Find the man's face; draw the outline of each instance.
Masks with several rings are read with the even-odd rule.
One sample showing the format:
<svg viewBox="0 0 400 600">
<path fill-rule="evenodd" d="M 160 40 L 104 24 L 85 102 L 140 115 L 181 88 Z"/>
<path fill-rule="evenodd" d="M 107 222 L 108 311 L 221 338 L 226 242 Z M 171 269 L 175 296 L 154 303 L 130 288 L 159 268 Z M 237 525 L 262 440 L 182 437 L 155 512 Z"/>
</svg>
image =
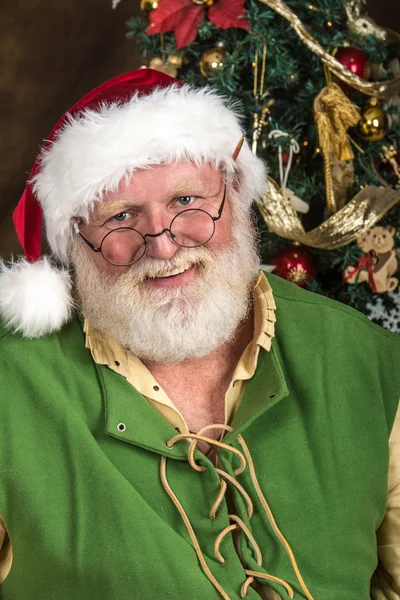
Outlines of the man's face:
<svg viewBox="0 0 400 600">
<path fill-rule="evenodd" d="M 259 264 L 251 222 L 246 210 L 238 210 L 239 195 L 228 183 L 226 199 L 221 218 L 215 221 L 215 234 L 201 247 L 181 247 L 176 245 L 167 231 L 156 237 L 149 237 L 146 252 L 141 259 L 130 266 L 120 267 L 109 264 L 100 253 L 95 253 L 77 237 L 72 250 L 72 260 L 76 274 L 76 286 L 84 316 L 97 328 L 112 337 L 142 359 L 160 362 L 178 362 L 207 355 L 218 346 L 233 337 L 239 324 L 247 317 L 251 304 L 251 286 L 257 276 Z M 159 234 L 170 227 L 171 221 L 178 213 L 189 208 L 200 208 L 216 218 L 223 199 L 225 182 L 219 171 L 211 165 L 197 167 L 186 160 L 173 165 L 164 165 L 138 171 L 114 193 L 108 193 L 101 203 L 96 204 L 88 225 L 80 224 L 81 233 L 97 248 L 108 233 L 119 227 L 129 227 L 138 230 L 143 236 Z M 126 246 L 109 249 L 113 256 L 125 256 Z M 184 241 L 200 235 L 195 226 Z M 235 194 L 235 210 L 231 202 Z"/>
<path fill-rule="evenodd" d="M 137 229 L 147 240 L 146 252 L 142 261 L 147 258 L 165 262 L 167 267 L 178 252 L 182 256 L 183 249 L 173 241 L 169 231 L 152 238 L 170 227 L 171 222 L 177 214 L 188 209 L 200 209 L 207 212 L 213 217 L 217 217 L 224 195 L 225 182 L 221 174 L 214 166 L 206 165 L 199 167 L 188 161 L 182 161 L 175 165 L 162 165 L 136 171 L 127 181 L 123 181 L 116 191 L 105 194 L 103 201 L 96 204 L 89 223 L 80 225 L 81 232 L 97 249 L 105 236 L 117 228 L 125 227 Z M 217 251 L 232 242 L 232 219 L 230 203 L 226 200 L 221 218 L 215 222 L 215 232 L 205 247 Z M 188 264 L 186 269 L 181 273 L 171 277 L 167 270 L 164 276 L 146 278 L 146 286 L 162 289 L 177 286 L 185 286 L 199 276 L 198 267 Z M 98 270 L 122 275 L 129 267 L 111 265 L 100 253 L 94 253 L 87 248 Z M 198 220 L 198 228 L 203 226 L 204 213 L 197 213 L 189 212 L 190 218 L 194 221 Z M 212 220 L 205 217 L 205 240 L 214 226 Z M 129 256 L 128 263 L 131 258 L 130 249 L 121 247 L 120 257 Z M 199 240 L 179 240 L 186 244 L 196 245 Z M 130 268 L 141 271 L 139 262 Z M 112 253 L 105 252 L 107 258 L 113 260 Z M 110 250 L 111 243 L 103 248 Z M 112 237 L 108 236 L 107 241 L 115 237 L 114 233 Z M 130 246 L 128 241 L 121 245 Z"/>
</svg>

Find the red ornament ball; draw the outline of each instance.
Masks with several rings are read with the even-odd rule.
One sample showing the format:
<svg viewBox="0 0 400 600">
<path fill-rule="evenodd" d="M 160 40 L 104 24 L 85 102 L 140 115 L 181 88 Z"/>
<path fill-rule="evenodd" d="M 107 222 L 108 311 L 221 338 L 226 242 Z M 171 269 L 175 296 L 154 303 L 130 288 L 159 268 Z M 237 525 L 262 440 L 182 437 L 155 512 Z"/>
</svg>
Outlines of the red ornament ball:
<svg viewBox="0 0 400 600">
<path fill-rule="evenodd" d="M 292 159 L 292 165 L 308 164 L 312 158 L 315 150 L 312 144 L 307 137 L 304 137 L 299 140 L 299 144 L 300 150 L 298 154 L 293 154 Z M 283 150 L 282 155 L 282 162 L 284 166 L 288 166 L 290 153 Z"/>
<path fill-rule="evenodd" d="M 300 286 L 300 287 L 304 287 L 306 283 L 314 278 L 316 273 L 316 266 L 307 249 L 302 246 L 292 246 L 283 248 L 276 253 L 271 261 L 276 267 L 273 273 L 278 276 L 283 278 Z"/>
<path fill-rule="evenodd" d="M 336 52 L 335 57 L 341 64 L 354 74 L 364 79 L 369 80 L 371 76 L 371 63 L 368 55 L 360 49 L 353 47 L 342 47 Z M 353 88 L 344 82 L 338 79 L 337 82 L 343 90 L 347 93 L 353 89 Z"/>
<path fill-rule="evenodd" d="M 282 162 L 285 167 L 288 164 L 289 160 L 289 152 L 284 151 L 283 153 L 282 151 Z"/>
</svg>

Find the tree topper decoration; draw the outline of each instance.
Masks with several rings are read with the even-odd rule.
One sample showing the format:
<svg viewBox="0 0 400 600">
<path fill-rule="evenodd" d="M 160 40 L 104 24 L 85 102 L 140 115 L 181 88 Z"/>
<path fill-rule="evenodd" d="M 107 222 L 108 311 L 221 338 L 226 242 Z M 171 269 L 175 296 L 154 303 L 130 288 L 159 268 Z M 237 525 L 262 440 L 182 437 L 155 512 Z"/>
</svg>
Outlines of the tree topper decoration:
<svg viewBox="0 0 400 600">
<path fill-rule="evenodd" d="M 174 31 L 177 49 L 187 46 L 196 38 L 198 28 L 205 17 L 206 7 L 208 10 L 208 18 L 217 28 L 226 29 L 233 27 L 249 30 L 249 24 L 245 16 L 244 7 L 245 0 L 159 0 L 157 8 L 150 13 L 150 24 L 146 31 L 147 35 Z"/>
</svg>

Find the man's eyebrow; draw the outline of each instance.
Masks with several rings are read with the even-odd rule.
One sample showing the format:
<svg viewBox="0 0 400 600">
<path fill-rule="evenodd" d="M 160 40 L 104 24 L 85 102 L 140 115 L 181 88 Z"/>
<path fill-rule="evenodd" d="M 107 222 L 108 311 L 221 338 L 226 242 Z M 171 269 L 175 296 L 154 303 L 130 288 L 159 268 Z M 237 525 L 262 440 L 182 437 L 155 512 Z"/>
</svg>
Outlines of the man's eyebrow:
<svg viewBox="0 0 400 600">
<path fill-rule="evenodd" d="M 207 182 L 203 181 L 199 181 L 198 179 L 189 179 L 181 182 L 174 188 L 168 193 L 172 196 L 176 196 L 185 193 L 189 191 L 196 190 L 200 191 L 203 193 L 207 193 L 210 191 L 210 187 Z"/>
<path fill-rule="evenodd" d="M 129 208 L 137 208 L 140 206 L 132 201 L 126 198 L 110 202 L 103 202 L 98 205 L 98 214 L 101 216 L 111 213 L 114 214 L 118 214 L 118 210 L 120 212 Z"/>
</svg>

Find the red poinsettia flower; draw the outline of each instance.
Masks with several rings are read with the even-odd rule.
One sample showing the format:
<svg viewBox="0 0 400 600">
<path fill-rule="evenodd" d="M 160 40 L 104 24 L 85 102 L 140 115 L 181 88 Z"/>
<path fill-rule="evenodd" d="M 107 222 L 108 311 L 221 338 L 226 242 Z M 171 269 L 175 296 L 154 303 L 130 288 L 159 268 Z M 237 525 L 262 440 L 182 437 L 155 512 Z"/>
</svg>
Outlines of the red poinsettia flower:
<svg viewBox="0 0 400 600">
<path fill-rule="evenodd" d="M 150 13 L 151 24 L 147 29 L 147 34 L 153 34 L 173 31 L 175 35 L 177 49 L 181 48 L 189 44 L 195 39 L 199 27 L 205 15 L 205 7 L 209 6 L 208 13 L 208 17 L 218 28 L 225 29 L 232 27 L 238 28 L 249 29 L 249 25 L 244 13 L 244 4 L 245 0 L 215 0 L 215 4 L 210 0 L 168 0 L 158 0 L 158 7 Z"/>
</svg>

